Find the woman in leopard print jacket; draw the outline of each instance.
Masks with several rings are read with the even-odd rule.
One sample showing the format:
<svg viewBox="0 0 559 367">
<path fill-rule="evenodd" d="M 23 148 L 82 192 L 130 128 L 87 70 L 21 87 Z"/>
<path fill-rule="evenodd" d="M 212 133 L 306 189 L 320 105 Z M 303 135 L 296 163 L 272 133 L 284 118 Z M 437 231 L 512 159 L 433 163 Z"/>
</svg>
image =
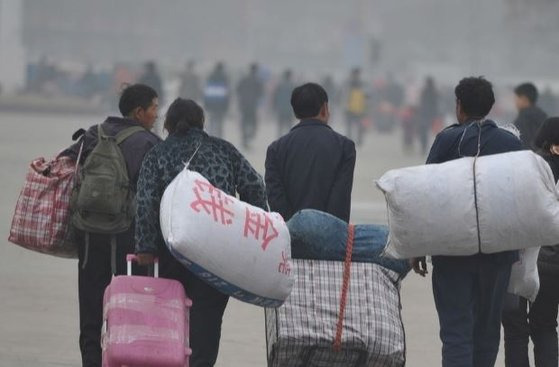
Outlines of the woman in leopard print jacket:
<svg viewBox="0 0 559 367">
<path fill-rule="evenodd" d="M 184 162 L 193 157 L 188 169 L 199 172 L 214 186 L 231 195 L 239 194 L 241 200 L 267 210 L 267 201 L 264 183 L 261 177 L 237 149 L 227 141 L 210 136 L 203 131 L 204 123 L 204 111 L 194 101 L 177 98 L 170 106 L 166 116 L 164 126 L 169 133 L 167 139 L 156 146 L 145 156 L 139 176 L 137 193 L 136 238 L 136 251 L 141 265 L 150 264 L 155 256 L 160 257 L 160 273 L 162 277 L 179 280 L 193 302 L 190 319 L 190 342 L 193 353 L 190 359 L 190 366 L 214 366 L 218 353 L 222 316 L 229 298 L 200 280 L 183 266 L 171 255 L 164 242 L 159 225 L 159 211 L 160 201 L 166 187 L 184 168 Z"/>
</svg>

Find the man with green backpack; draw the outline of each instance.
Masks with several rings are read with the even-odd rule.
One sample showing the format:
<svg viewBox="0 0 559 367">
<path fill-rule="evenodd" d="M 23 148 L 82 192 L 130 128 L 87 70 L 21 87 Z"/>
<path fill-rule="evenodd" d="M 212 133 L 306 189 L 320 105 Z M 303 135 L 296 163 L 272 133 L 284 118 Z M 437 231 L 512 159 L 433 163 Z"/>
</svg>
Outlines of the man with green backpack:
<svg viewBox="0 0 559 367">
<path fill-rule="evenodd" d="M 80 346 L 83 367 L 101 367 L 101 347 L 100 338 L 102 323 L 102 310 L 103 294 L 113 275 L 126 274 L 126 253 L 134 253 L 134 226 L 136 185 L 143 157 L 161 139 L 150 131 L 157 119 L 158 107 L 158 95 L 151 87 L 139 83 L 127 87 L 122 93 L 119 103 L 119 109 L 123 117 L 109 117 L 101 124 L 92 126 L 85 134 L 77 180 L 71 203 L 72 211 L 71 223 L 76 230 L 77 235 L 79 262 L 79 278 Z M 77 143 L 61 154 L 78 159 L 81 143 Z"/>
</svg>

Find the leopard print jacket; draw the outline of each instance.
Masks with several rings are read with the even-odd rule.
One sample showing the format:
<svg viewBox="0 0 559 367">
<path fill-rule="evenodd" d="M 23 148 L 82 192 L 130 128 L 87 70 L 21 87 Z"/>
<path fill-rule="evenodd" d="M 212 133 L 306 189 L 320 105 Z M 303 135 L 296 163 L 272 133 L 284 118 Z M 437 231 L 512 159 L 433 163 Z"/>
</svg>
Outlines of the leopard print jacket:
<svg viewBox="0 0 559 367">
<path fill-rule="evenodd" d="M 190 159 L 199 145 L 200 148 L 190 163 L 189 169 L 200 173 L 214 186 L 229 194 L 234 196 L 238 193 L 240 199 L 250 204 L 267 210 L 267 199 L 263 179 L 237 149 L 231 144 L 221 139 L 210 136 L 201 130 L 192 128 L 185 134 L 172 134 L 164 141 L 160 143 L 147 153 L 143 161 L 139 176 L 136 198 L 137 206 L 135 235 L 136 253 L 150 253 L 157 254 L 165 245 L 159 225 L 159 213 L 160 201 L 166 187 L 184 168 L 184 163 Z"/>
</svg>

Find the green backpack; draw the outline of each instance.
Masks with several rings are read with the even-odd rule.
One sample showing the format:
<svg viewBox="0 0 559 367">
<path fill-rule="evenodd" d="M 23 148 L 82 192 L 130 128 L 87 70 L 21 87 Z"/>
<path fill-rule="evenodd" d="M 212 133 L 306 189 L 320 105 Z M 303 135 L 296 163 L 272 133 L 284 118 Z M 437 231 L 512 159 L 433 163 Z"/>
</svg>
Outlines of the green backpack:
<svg viewBox="0 0 559 367">
<path fill-rule="evenodd" d="M 142 126 L 135 126 L 127 128 L 120 132 L 114 137 L 105 135 L 101 125 L 98 125 L 98 142 L 85 161 L 79 172 L 78 181 L 72 197 L 72 223 L 75 228 L 86 232 L 86 239 L 88 243 L 88 233 L 115 234 L 124 232 L 130 228 L 135 215 L 135 195 L 128 176 L 126 163 L 119 145 L 135 132 L 146 131 Z M 114 237 L 111 242 L 115 241 Z"/>
</svg>

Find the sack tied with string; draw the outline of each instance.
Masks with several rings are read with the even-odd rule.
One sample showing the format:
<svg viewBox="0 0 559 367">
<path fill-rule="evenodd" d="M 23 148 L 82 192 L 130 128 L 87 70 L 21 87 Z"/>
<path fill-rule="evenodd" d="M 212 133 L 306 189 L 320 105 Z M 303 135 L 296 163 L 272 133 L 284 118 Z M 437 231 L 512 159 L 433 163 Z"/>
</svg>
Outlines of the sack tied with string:
<svg viewBox="0 0 559 367">
<path fill-rule="evenodd" d="M 513 152 L 479 157 L 467 157 L 439 164 L 432 164 L 389 171 L 375 183 L 384 194 L 387 203 L 390 232 L 385 255 L 400 259 L 431 255 L 465 256 L 480 253 L 491 253 L 550 245 L 559 243 L 559 196 L 551 169 L 544 159 L 530 151 Z"/>
</svg>

